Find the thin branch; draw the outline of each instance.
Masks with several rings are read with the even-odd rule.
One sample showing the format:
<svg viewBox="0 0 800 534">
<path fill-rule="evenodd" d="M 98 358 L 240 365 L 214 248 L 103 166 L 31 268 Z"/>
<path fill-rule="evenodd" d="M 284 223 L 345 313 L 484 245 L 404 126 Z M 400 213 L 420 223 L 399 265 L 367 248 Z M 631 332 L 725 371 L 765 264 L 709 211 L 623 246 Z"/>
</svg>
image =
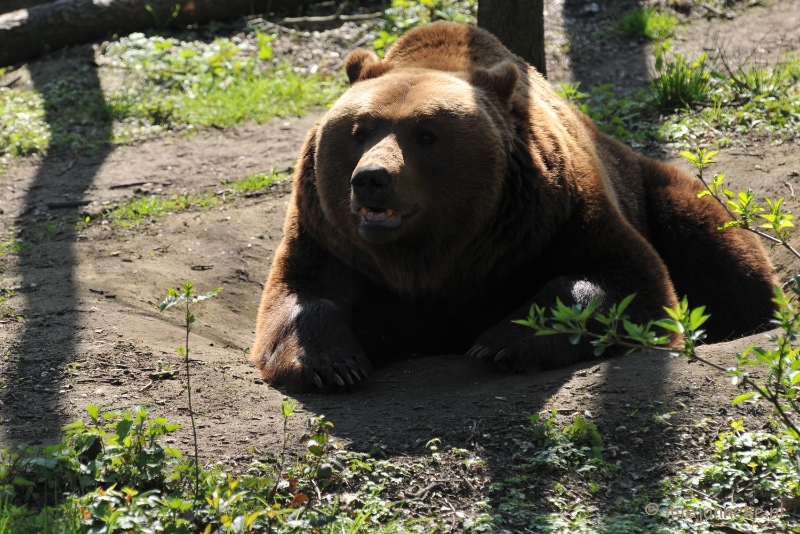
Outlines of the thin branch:
<svg viewBox="0 0 800 534">
<path fill-rule="evenodd" d="M 780 399 L 777 393 L 773 393 L 767 388 L 763 388 L 747 376 L 741 376 L 742 382 L 755 390 L 763 398 L 775 406 L 785 425 L 800 436 L 800 431 L 793 421 L 785 414 L 786 407 L 780 403 Z M 619 339 L 615 339 L 614 344 L 623 347 L 644 350 L 655 350 L 659 352 L 670 353 L 676 353 L 676 349 L 654 346 L 647 346 L 629 342 Z M 693 347 L 690 354 L 690 357 L 723 373 L 727 373 L 728 369 L 697 355 Z M 604 337 L 586 330 L 583 330 L 580 335 L 598 339 Z"/>
<path fill-rule="evenodd" d="M 790 251 L 796 258 L 800 259 L 800 252 L 793 248 L 788 242 L 783 239 L 776 238 L 757 229 L 752 227 L 742 219 L 738 217 L 732 212 L 721 198 L 713 192 L 708 183 L 703 176 L 702 170 L 701 169 L 697 176 L 702 182 L 711 196 L 723 207 L 732 219 L 740 224 L 740 228 L 751 232 L 773 243 L 781 245 Z"/>
<path fill-rule="evenodd" d="M 187 294 L 186 303 L 186 322 L 185 359 L 187 383 L 188 405 L 193 434 L 195 469 L 195 498 L 198 498 L 199 492 L 199 459 L 197 433 L 195 420 L 192 403 L 190 377 L 189 345 L 190 323 L 190 308 L 191 296 Z"/>
</svg>

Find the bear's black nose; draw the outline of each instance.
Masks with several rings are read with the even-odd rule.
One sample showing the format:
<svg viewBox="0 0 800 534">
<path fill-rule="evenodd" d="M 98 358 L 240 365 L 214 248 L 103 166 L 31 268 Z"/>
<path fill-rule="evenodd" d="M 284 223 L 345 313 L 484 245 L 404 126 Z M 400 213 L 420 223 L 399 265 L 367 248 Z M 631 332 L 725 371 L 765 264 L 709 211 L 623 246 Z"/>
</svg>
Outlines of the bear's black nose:
<svg viewBox="0 0 800 534">
<path fill-rule="evenodd" d="M 361 201 L 368 201 L 386 193 L 393 179 L 386 169 L 376 165 L 370 165 L 356 169 L 351 179 L 351 187 L 356 197 Z"/>
</svg>

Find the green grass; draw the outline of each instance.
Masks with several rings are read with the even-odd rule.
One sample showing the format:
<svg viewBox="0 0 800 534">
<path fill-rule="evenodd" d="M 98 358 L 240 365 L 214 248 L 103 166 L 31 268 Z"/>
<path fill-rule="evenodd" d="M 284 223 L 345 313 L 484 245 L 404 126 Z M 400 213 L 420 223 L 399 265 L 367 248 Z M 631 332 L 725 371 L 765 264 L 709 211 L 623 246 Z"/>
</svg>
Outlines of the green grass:
<svg viewBox="0 0 800 534">
<path fill-rule="evenodd" d="M 190 131 L 198 127 L 227 127 L 247 121 L 263 122 L 275 116 L 302 115 L 313 107 L 327 104 L 339 97 L 345 86 L 344 77 L 296 73 L 291 65 L 272 66 L 265 61 L 271 54 L 268 36 L 260 35 L 261 51 L 243 51 L 228 40 L 220 38 L 211 43 L 190 42 L 133 34 L 108 44 L 100 59 L 115 66 L 96 69 L 77 61 L 68 74 L 30 89 L 0 89 L 0 153 L 24 156 L 43 152 L 50 148 L 59 147 L 74 151 L 95 153 L 110 143 L 131 141 L 179 131 Z"/>
<path fill-rule="evenodd" d="M 691 111 L 679 111 L 669 116 L 661 128 L 661 138 L 686 147 L 690 142 L 697 144 L 701 142 L 723 147 L 732 142 L 730 138 L 747 134 L 751 131 L 765 132 L 780 137 L 794 137 L 800 128 L 800 54 L 787 54 L 774 65 L 766 67 L 742 66 L 731 68 L 724 64 L 712 71 L 708 84 L 708 93 L 705 104 Z"/>
<path fill-rule="evenodd" d="M 46 242 L 51 241 L 63 232 L 64 228 L 63 222 L 56 220 L 52 221 L 39 221 L 22 230 L 11 226 L 5 234 L 0 235 L 0 259 L 9 256 L 14 256 L 25 255 L 31 252 L 36 245 Z"/>
<path fill-rule="evenodd" d="M 33 247 L 32 243 L 19 238 L 15 227 L 11 227 L 6 235 L 2 237 L 2 241 L 0 241 L 0 259 L 8 255 L 20 255 L 27 254 Z"/>
<path fill-rule="evenodd" d="M 220 200 L 211 191 L 200 195 L 174 195 L 167 198 L 154 195 L 134 199 L 108 211 L 106 218 L 122 226 L 132 226 L 137 225 L 149 218 L 156 218 L 193 208 L 206 209 L 216 206 Z"/>
<path fill-rule="evenodd" d="M 726 146 L 751 131 L 758 131 L 778 138 L 791 139 L 800 131 L 800 53 L 787 54 L 774 64 L 766 67 L 749 65 L 732 67 L 726 64 L 724 57 L 713 61 L 704 56 L 691 61 L 672 51 L 670 39 L 656 45 L 656 77 L 646 90 L 633 95 L 619 96 L 612 85 L 599 86 L 585 93 L 578 90 L 579 84 L 563 84 L 557 91 L 594 120 L 600 130 L 634 146 L 649 141 L 674 143 L 679 149 L 702 145 Z"/>
<path fill-rule="evenodd" d="M 40 93 L 32 91 L 18 91 L 2 88 L 0 92 L 0 151 L 19 156 L 34 154 L 42 151 L 51 142 L 50 128 L 45 120 L 44 101 Z"/>
<path fill-rule="evenodd" d="M 217 206 L 222 202 L 229 202 L 233 200 L 227 196 L 255 192 L 265 189 L 274 183 L 287 177 L 284 173 L 274 172 L 250 175 L 243 179 L 229 182 L 222 182 L 225 188 L 220 193 L 211 190 L 195 195 L 174 195 L 170 197 L 161 197 L 157 195 L 153 195 L 132 199 L 120 205 L 110 208 L 101 217 L 122 227 L 138 225 L 147 219 L 156 218 L 192 209 L 210 209 Z"/>
<path fill-rule="evenodd" d="M 269 173 L 262 173 L 250 175 L 243 179 L 229 182 L 223 180 L 223 185 L 230 190 L 236 193 L 246 193 L 259 191 L 266 188 L 280 180 L 288 178 L 284 173 L 273 171 Z"/>
<path fill-rule="evenodd" d="M 664 39 L 670 36 L 678 22 L 676 16 L 670 13 L 661 11 L 654 7 L 650 8 L 638 8 L 627 12 L 613 21 L 613 26 L 614 30 L 623 34 L 634 37 L 643 37 L 652 40 Z"/>
<path fill-rule="evenodd" d="M 336 99 L 342 91 L 337 79 L 326 79 L 320 76 L 297 75 L 290 67 L 270 69 L 259 74 L 238 79 L 222 87 L 215 85 L 202 92 L 190 93 L 178 90 L 165 93 L 151 88 L 143 92 L 139 90 L 124 90 L 108 96 L 113 119 L 121 124 L 115 129 L 114 140 L 121 141 L 147 136 L 148 132 L 185 129 L 210 126 L 223 128 L 248 121 L 263 122 L 275 116 L 302 115 L 310 108 L 327 104 Z"/>
</svg>

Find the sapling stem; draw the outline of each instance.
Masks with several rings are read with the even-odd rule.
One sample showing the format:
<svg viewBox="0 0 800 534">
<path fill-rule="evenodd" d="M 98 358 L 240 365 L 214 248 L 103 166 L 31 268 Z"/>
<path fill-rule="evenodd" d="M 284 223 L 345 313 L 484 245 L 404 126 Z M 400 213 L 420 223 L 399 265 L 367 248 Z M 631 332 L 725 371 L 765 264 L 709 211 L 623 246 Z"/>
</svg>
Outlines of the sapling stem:
<svg viewBox="0 0 800 534">
<path fill-rule="evenodd" d="M 181 292 L 171 287 L 168 288 L 166 297 L 158 306 L 159 311 L 163 312 L 176 305 L 184 305 L 184 313 L 185 342 L 183 347 L 179 347 L 177 352 L 184 357 L 186 373 L 187 397 L 188 407 L 192 429 L 193 440 L 195 473 L 194 482 L 194 491 L 195 499 L 199 498 L 200 490 L 200 474 L 197 432 L 192 402 L 190 372 L 190 362 L 189 358 L 190 352 L 189 338 L 191 329 L 197 319 L 192 312 L 193 304 L 216 296 L 223 288 L 217 288 L 203 295 L 194 296 L 194 285 L 190 282 L 184 282 Z"/>
<path fill-rule="evenodd" d="M 193 436 L 195 477 L 195 486 L 194 490 L 195 498 L 199 497 L 199 462 L 198 443 L 196 425 L 193 409 L 190 376 L 190 365 L 189 356 L 190 352 L 189 343 L 189 336 L 193 317 L 190 310 L 190 299 L 191 293 L 187 293 L 185 303 L 185 350 L 184 352 L 185 360 L 187 391 L 188 400 L 187 400 Z"/>
</svg>

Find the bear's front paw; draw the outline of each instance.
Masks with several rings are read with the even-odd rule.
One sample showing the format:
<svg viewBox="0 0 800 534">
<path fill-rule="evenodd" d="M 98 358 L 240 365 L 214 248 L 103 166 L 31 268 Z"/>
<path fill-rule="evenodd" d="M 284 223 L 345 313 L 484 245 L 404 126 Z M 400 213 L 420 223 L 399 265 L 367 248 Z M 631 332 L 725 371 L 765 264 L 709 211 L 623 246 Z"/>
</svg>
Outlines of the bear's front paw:
<svg viewBox="0 0 800 534">
<path fill-rule="evenodd" d="M 292 301 L 268 315 L 268 320 L 259 323 L 256 342 L 251 359 L 261 371 L 265 381 L 274 386 L 284 386 L 290 390 L 299 392 L 317 389 L 330 390 L 355 386 L 366 381 L 371 370 L 371 364 L 351 331 L 343 323 L 337 306 L 329 300 L 319 299 L 300 303 Z"/>
<path fill-rule="evenodd" d="M 571 344 L 565 335 L 536 336 L 534 329 L 509 322 L 506 324 L 500 324 L 484 332 L 466 354 L 481 359 L 492 359 L 497 367 L 503 370 L 520 372 L 568 365 L 591 355 L 590 345 L 584 339 L 576 345 Z"/>
<path fill-rule="evenodd" d="M 293 391 L 306 391 L 315 389 L 328 391 L 357 386 L 365 383 L 371 370 L 371 364 L 358 345 L 333 344 L 309 352 L 297 346 L 284 348 L 280 354 L 274 354 L 268 357 L 270 364 L 264 371 L 265 380 L 275 385 L 283 385 Z"/>
</svg>

